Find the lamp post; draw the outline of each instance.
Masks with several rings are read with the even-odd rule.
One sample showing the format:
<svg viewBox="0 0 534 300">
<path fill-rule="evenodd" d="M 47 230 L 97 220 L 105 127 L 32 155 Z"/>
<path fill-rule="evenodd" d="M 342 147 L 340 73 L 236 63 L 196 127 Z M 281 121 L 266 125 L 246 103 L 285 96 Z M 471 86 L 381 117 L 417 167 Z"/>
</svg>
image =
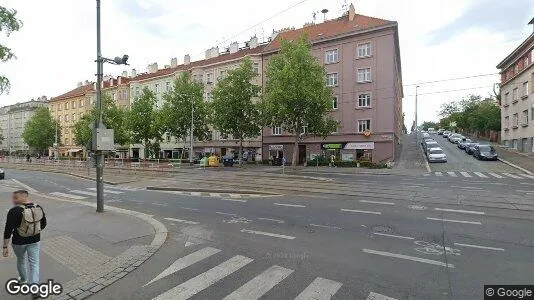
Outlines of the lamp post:
<svg viewBox="0 0 534 300">
<path fill-rule="evenodd" d="M 123 55 L 123 57 L 115 57 L 115 59 L 109 59 L 102 56 L 101 51 L 100 14 L 100 0 L 96 0 L 96 4 L 97 14 L 96 18 L 97 24 L 97 69 L 96 104 L 98 115 L 94 123 L 93 138 L 93 150 L 95 151 L 96 165 L 96 177 L 97 199 L 97 212 L 104 212 L 104 201 L 103 197 L 104 185 L 103 179 L 104 159 L 104 155 L 103 150 L 99 147 L 98 130 L 105 127 L 102 122 L 103 107 L 102 98 L 102 92 L 101 90 L 103 78 L 103 64 L 106 62 L 117 65 L 121 65 L 122 64 L 127 65 L 128 55 Z"/>
<path fill-rule="evenodd" d="M 191 120 L 190 139 L 190 147 L 189 160 L 191 167 L 194 163 L 193 158 L 193 148 L 194 130 L 194 104 L 192 99 L 191 104 Z"/>
<path fill-rule="evenodd" d="M 415 129 L 417 142 L 419 143 L 419 139 L 418 122 L 418 91 L 419 85 L 416 86 L 415 99 Z"/>
</svg>

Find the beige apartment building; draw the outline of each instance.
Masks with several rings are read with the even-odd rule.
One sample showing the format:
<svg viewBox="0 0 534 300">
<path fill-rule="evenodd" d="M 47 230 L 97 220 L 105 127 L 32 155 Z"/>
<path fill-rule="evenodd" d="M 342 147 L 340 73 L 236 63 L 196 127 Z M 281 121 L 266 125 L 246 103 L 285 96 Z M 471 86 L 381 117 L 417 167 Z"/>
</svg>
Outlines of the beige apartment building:
<svg viewBox="0 0 534 300">
<path fill-rule="evenodd" d="M 501 140 L 503 145 L 516 149 L 522 152 L 534 152 L 534 32 L 528 37 L 502 61 L 497 66 L 501 75 Z M 534 26 L 534 19 L 532 19 L 529 24 Z"/>
</svg>

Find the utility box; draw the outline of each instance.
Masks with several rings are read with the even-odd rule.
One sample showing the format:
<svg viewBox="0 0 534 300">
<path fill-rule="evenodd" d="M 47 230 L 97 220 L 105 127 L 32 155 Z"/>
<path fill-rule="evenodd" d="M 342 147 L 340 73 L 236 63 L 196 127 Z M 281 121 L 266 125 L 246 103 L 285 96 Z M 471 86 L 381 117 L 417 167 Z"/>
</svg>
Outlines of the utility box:
<svg viewBox="0 0 534 300">
<path fill-rule="evenodd" d="M 114 131 L 113 129 L 101 128 L 95 128 L 93 131 L 93 136 L 92 143 L 93 141 L 92 149 L 98 151 L 114 151 L 115 149 L 114 138 Z"/>
</svg>

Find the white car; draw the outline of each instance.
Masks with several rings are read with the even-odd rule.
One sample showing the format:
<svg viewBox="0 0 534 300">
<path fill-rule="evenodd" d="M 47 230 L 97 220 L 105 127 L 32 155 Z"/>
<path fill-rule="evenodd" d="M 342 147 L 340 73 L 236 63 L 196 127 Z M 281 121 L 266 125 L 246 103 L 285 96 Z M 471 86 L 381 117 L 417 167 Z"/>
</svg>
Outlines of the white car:
<svg viewBox="0 0 534 300">
<path fill-rule="evenodd" d="M 427 158 L 429 162 L 447 162 L 447 157 L 446 155 L 441 148 L 429 148 L 427 152 Z"/>
</svg>

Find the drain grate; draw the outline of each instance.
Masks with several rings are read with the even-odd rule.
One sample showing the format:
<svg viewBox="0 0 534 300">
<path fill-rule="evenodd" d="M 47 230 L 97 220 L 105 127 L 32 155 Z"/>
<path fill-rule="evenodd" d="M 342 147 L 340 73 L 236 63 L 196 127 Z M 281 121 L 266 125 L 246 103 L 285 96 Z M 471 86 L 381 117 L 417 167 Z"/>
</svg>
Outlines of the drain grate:
<svg viewBox="0 0 534 300">
<path fill-rule="evenodd" d="M 391 227 L 383 225 L 377 225 L 379 226 L 375 226 L 371 227 L 372 232 L 379 233 L 392 233 L 393 231 L 393 229 Z"/>
</svg>

